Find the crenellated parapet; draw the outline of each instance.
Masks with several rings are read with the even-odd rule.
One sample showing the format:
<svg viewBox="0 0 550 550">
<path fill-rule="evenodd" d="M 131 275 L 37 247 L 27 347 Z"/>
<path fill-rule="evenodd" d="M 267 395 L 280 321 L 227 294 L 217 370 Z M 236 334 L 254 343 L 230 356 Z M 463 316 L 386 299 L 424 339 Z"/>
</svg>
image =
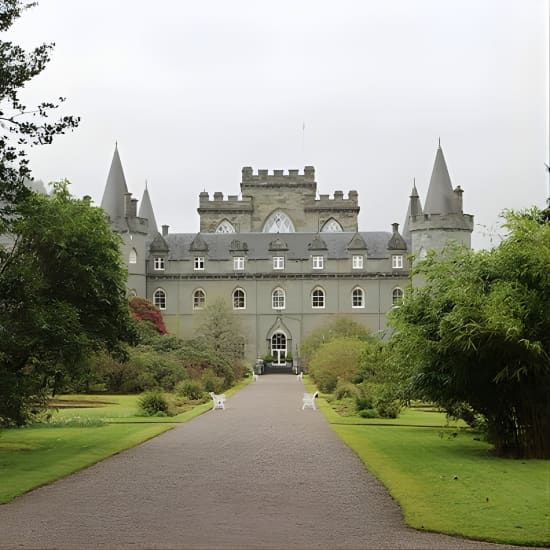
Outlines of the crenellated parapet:
<svg viewBox="0 0 550 550">
<path fill-rule="evenodd" d="M 272 171 L 265 169 L 259 169 L 255 174 L 252 167 L 242 167 L 242 175 L 241 188 L 244 194 L 246 188 L 263 187 L 285 187 L 289 186 L 294 187 L 308 188 L 315 191 L 317 186 L 315 179 L 315 168 L 312 166 L 305 166 L 303 173 L 296 169 L 290 169 L 286 172 L 281 169 L 276 169 Z"/>
<path fill-rule="evenodd" d="M 321 194 L 318 199 L 311 200 L 305 207 L 305 211 L 314 211 L 318 212 L 325 211 L 335 211 L 333 212 L 351 211 L 357 213 L 359 212 L 358 195 L 357 191 L 353 190 L 349 191 L 347 197 L 344 197 L 343 191 L 336 190 L 332 197 L 328 194 Z"/>
</svg>

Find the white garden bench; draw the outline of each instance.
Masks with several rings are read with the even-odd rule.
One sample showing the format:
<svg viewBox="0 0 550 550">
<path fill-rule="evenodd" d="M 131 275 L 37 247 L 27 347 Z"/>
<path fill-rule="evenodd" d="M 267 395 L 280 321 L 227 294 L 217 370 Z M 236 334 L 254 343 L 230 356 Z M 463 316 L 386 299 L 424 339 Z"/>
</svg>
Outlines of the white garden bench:
<svg viewBox="0 0 550 550">
<path fill-rule="evenodd" d="M 225 403 L 226 397 L 223 393 L 218 395 L 213 392 L 208 392 L 211 397 L 213 401 L 213 405 L 212 410 L 218 409 L 222 409 L 225 410 Z"/>
<path fill-rule="evenodd" d="M 302 410 L 305 410 L 306 407 L 309 407 L 316 411 L 315 402 L 315 398 L 317 398 L 319 392 L 315 392 L 314 394 L 308 393 L 304 393 L 303 400 L 302 398 L 303 403 Z"/>
</svg>

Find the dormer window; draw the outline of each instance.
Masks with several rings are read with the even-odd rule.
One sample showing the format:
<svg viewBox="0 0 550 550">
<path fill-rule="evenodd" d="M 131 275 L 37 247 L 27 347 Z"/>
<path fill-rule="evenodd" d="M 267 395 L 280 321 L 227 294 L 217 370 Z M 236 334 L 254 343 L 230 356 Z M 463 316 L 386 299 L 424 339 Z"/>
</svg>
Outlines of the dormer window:
<svg viewBox="0 0 550 550">
<path fill-rule="evenodd" d="M 404 264 L 403 261 L 403 255 L 392 255 L 392 268 L 395 269 L 402 269 Z"/>
<path fill-rule="evenodd" d="M 204 267 L 205 261 L 204 257 L 195 257 L 194 260 L 194 270 L 204 270 Z"/>
<path fill-rule="evenodd" d="M 314 270 L 320 270 L 324 268 L 324 257 L 322 256 L 313 256 L 312 259 L 312 266 Z"/>
<path fill-rule="evenodd" d="M 154 258 L 154 270 L 165 270 L 165 261 L 164 257 L 156 256 Z"/>
<path fill-rule="evenodd" d="M 284 256 L 274 256 L 273 259 L 273 269 L 276 270 L 284 270 Z"/>
<path fill-rule="evenodd" d="M 352 258 L 352 269 L 363 269 L 364 258 L 363 255 L 353 255 Z"/>
<path fill-rule="evenodd" d="M 237 256 L 233 258 L 233 269 L 236 271 L 240 271 L 244 270 L 245 259 L 241 256 Z"/>
</svg>

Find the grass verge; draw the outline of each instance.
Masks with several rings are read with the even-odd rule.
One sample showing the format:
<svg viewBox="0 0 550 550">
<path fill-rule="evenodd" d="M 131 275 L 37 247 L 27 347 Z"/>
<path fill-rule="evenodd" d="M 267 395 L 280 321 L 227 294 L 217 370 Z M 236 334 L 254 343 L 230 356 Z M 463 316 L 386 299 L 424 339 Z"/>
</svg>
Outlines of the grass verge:
<svg viewBox="0 0 550 550">
<path fill-rule="evenodd" d="M 137 445 L 201 414 L 211 409 L 211 402 L 198 404 L 175 417 L 149 417 L 137 416 L 139 395 L 72 395 L 63 397 L 64 401 L 98 402 L 98 406 L 81 406 L 56 410 L 52 415 L 53 425 L 38 425 L 22 428 L 11 428 L 0 431 L 0 504 L 6 503 L 18 496 L 33 489 L 57 480 L 100 461 L 112 455 Z M 229 397 L 252 381 L 245 379 L 224 393 Z M 56 421 L 65 425 L 57 426 Z"/>
<path fill-rule="evenodd" d="M 448 427 L 444 414 L 407 410 L 397 420 L 378 422 L 350 417 L 340 417 L 321 396 L 317 405 L 336 432 L 350 448 L 354 450 L 372 473 L 383 483 L 402 508 L 406 523 L 414 528 L 489 541 L 527 545 L 550 546 L 550 460 L 518 460 L 498 458 L 490 453 L 490 445 L 480 440 L 473 431 Z M 309 390 L 314 387 L 307 381 Z"/>
</svg>

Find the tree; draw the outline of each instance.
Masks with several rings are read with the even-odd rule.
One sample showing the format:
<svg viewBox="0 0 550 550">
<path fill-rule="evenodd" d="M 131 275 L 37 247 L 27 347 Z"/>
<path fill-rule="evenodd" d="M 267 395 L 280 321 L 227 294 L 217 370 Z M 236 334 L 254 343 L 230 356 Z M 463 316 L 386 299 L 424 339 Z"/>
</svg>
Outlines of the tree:
<svg viewBox="0 0 550 550">
<path fill-rule="evenodd" d="M 203 318 L 198 331 L 197 339 L 204 343 L 207 347 L 231 363 L 242 360 L 244 356 L 244 345 L 245 341 L 240 324 L 227 303 L 227 302 L 220 298 L 215 300 L 204 309 L 203 314 Z"/>
<path fill-rule="evenodd" d="M 136 320 L 144 322 L 157 333 L 163 335 L 167 334 L 167 330 L 160 310 L 153 304 L 144 298 L 138 297 L 136 296 L 130 300 L 129 305 L 133 316 Z"/>
<path fill-rule="evenodd" d="M 49 116 L 65 99 L 61 97 L 55 102 L 44 102 L 30 109 L 20 101 L 19 92 L 33 78 L 43 71 L 50 59 L 53 44 L 42 44 L 30 52 L 26 52 L 20 47 L 8 41 L 0 40 L 0 235 L 10 231 L 10 225 L 18 211 L 18 205 L 30 193 L 24 184 L 25 179 L 31 176 L 27 155 L 27 147 L 52 143 L 54 137 L 78 126 L 79 117 L 63 116 L 57 120 L 51 121 Z M 35 3 L 24 3 L 19 0 L 0 0 L 0 33 L 6 32 L 25 10 L 35 5 Z M 0 263 L 5 255 L 0 247 Z"/>
<path fill-rule="evenodd" d="M 89 199 L 75 199 L 70 196 L 65 181 L 55 185 L 52 196 L 32 194 L 20 205 L 21 215 L 13 222 L 14 242 L 7 258 L 0 267 L 0 423 L 24 423 L 34 408 L 40 407 L 46 397 L 56 390 L 67 373 L 78 369 L 86 354 L 103 349 L 123 357 L 122 340 L 132 341 L 134 336 L 126 296 L 126 274 L 119 251 L 119 239 L 112 231 L 101 209 L 91 206 Z"/>
<path fill-rule="evenodd" d="M 451 412 L 461 409 L 485 416 L 489 436 L 498 454 L 522 457 L 550 458 L 550 307 L 550 225 L 534 210 L 528 215 L 508 212 L 506 216 L 509 235 L 495 250 L 477 252 L 461 248 L 448 249 L 444 256 L 432 255 L 415 270 L 425 278 L 425 287 L 413 289 L 401 307 L 394 311 L 392 322 L 396 330 L 392 343 L 393 348 L 413 372 L 412 380 L 417 396 L 433 400 Z"/>
<path fill-rule="evenodd" d="M 368 340 L 372 338 L 370 330 L 363 325 L 348 317 L 342 316 L 334 316 L 330 321 L 322 325 L 311 331 L 303 341 L 300 348 L 303 364 L 306 367 L 320 346 L 336 338 L 343 337 L 357 338 L 361 340 Z"/>
</svg>

